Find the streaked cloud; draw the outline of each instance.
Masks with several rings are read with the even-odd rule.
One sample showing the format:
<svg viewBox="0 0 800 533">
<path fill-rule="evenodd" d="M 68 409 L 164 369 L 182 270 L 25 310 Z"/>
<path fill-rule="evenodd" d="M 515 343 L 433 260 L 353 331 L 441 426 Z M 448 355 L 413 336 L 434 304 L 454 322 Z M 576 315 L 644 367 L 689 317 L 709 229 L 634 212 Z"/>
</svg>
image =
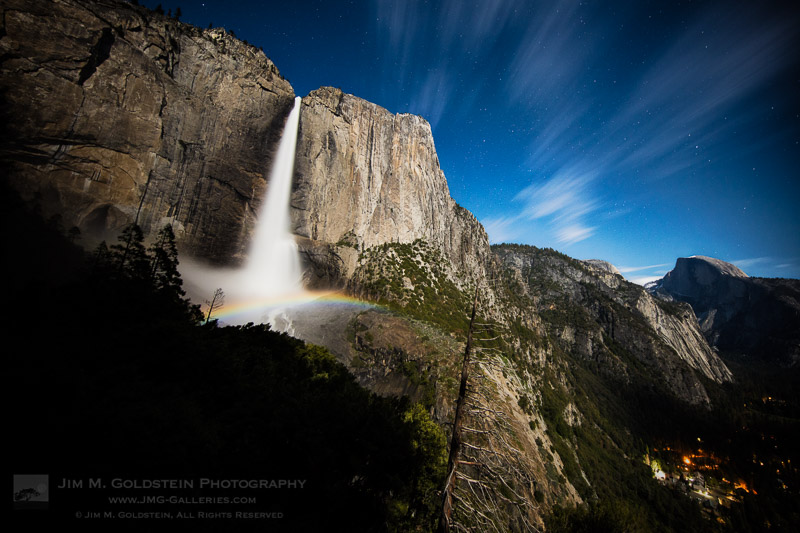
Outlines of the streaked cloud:
<svg viewBox="0 0 800 533">
<path fill-rule="evenodd" d="M 649 270 L 657 268 L 671 267 L 671 263 L 662 263 L 664 264 L 659 264 L 643 266 L 623 266 L 617 267 L 620 273 L 626 274 L 624 273 L 636 272 L 644 270 Z"/>
<path fill-rule="evenodd" d="M 571 224 L 560 228 L 556 230 L 557 241 L 565 245 L 568 245 L 576 243 L 591 237 L 594 233 L 597 227 L 593 226 L 589 227 L 578 224 Z"/>
<path fill-rule="evenodd" d="M 421 115 L 429 121 L 434 128 L 448 108 L 465 114 L 475 111 L 470 104 L 474 102 L 486 81 L 481 75 L 469 78 L 469 94 L 465 95 L 464 74 L 489 61 L 495 44 L 502 36 L 507 24 L 513 21 L 516 8 L 524 4 L 523 0 L 512 0 L 501 2 L 485 2 L 474 5 L 458 0 L 447 0 L 430 5 L 424 2 L 375 0 L 373 10 L 382 55 L 391 59 L 385 63 L 391 66 L 381 74 L 388 93 L 405 95 L 400 105 L 407 105 L 410 112 Z"/>
<path fill-rule="evenodd" d="M 529 30 L 510 65 L 509 90 L 512 100 L 527 101 L 539 106 L 539 124 L 525 163 L 535 169 L 556 157 L 564 164 L 590 160 L 598 171 L 610 173 L 644 169 L 646 180 L 661 179 L 689 169 L 705 160 L 691 154 L 707 153 L 727 131 L 744 127 L 757 113 L 739 113 L 729 119 L 725 113 L 762 87 L 790 64 L 797 27 L 796 21 L 762 16 L 760 24 L 753 24 L 747 9 L 731 9 L 721 14 L 719 8 L 710 8 L 700 13 L 627 85 L 618 87 L 619 102 L 616 108 L 606 105 L 605 120 L 597 127 L 597 109 L 592 106 L 595 77 L 586 73 L 603 62 L 603 57 L 615 53 L 609 47 L 614 38 L 602 40 L 584 30 L 587 19 L 595 29 L 607 25 L 602 33 L 612 36 L 623 34 L 618 20 L 603 20 L 598 13 L 576 3 L 558 3 Z M 565 92 L 585 95 L 577 98 L 562 98 Z"/>
<path fill-rule="evenodd" d="M 451 83 L 452 78 L 444 69 L 429 71 L 415 98 L 414 111 L 428 120 L 434 130 L 441 118 L 447 106 L 453 90 Z"/>
<path fill-rule="evenodd" d="M 763 257 L 746 258 L 744 259 L 731 261 L 731 263 L 746 272 L 750 268 L 757 266 L 762 266 L 766 264 L 771 263 L 775 260 L 770 257 L 765 256 Z"/>
<path fill-rule="evenodd" d="M 675 263 L 662 263 L 656 264 L 640 266 L 621 266 L 617 267 L 620 272 L 627 280 L 640 285 L 644 285 L 651 282 L 662 278 Z M 639 273 L 638 275 L 630 276 L 631 273 Z"/>
<path fill-rule="evenodd" d="M 518 241 L 525 233 L 527 228 L 520 224 L 522 216 L 514 217 L 502 217 L 490 218 L 482 220 L 482 224 L 487 232 L 491 244 L 497 244 Z"/>
<path fill-rule="evenodd" d="M 545 180 L 541 183 L 533 183 L 518 193 L 514 199 L 525 201 L 525 214 L 531 218 L 540 218 L 552 215 L 572 220 L 593 211 L 597 204 L 596 200 L 592 199 L 588 190 L 588 186 L 595 177 L 593 174 L 587 173 L 578 174 L 570 171 L 563 171 L 552 178 Z"/>
<path fill-rule="evenodd" d="M 799 22 L 780 6 L 737 1 L 722 6 L 707 3 L 660 6 L 637 2 L 591 3 L 557 0 L 545 3 L 520 0 L 470 3 L 457 0 L 434 2 L 373 0 L 374 28 L 383 71 L 374 74 L 393 101 L 382 104 L 393 110 L 422 114 L 449 143 L 449 163 L 442 159 L 449 179 L 462 180 L 461 192 L 493 187 L 502 180 L 493 197 L 504 206 L 478 207 L 492 211 L 492 217 L 481 217 L 493 242 L 515 241 L 557 246 L 585 242 L 573 249 L 586 250 L 592 238 L 603 231 L 604 243 L 628 234 L 625 224 L 649 227 L 669 210 L 663 199 L 668 178 L 677 178 L 691 196 L 695 179 L 713 193 L 715 176 L 730 176 L 731 161 L 763 151 L 774 139 L 744 139 L 755 124 L 764 125 L 764 111 L 755 98 L 795 64 Z M 722 195 L 710 206 L 717 208 L 718 219 L 736 223 L 734 215 L 723 210 L 730 196 Z M 499 155 L 475 145 L 488 138 Z M 510 132 L 508 148 L 500 138 Z M 751 179 L 741 174 L 732 179 Z M 503 173 L 499 180 L 493 169 Z"/>
<path fill-rule="evenodd" d="M 613 122 L 623 129 L 632 124 L 641 124 L 640 135 L 643 141 L 620 160 L 620 165 L 635 167 L 667 159 L 670 164 L 660 167 L 663 177 L 685 168 L 693 161 L 680 154 L 681 149 L 707 148 L 727 129 L 741 126 L 741 119 L 728 121 L 723 113 L 753 93 L 787 65 L 796 26 L 793 21 L 774 18 L 755 25 L 746 11 L 740 8 L 721 13 L 719 9 L 710 9 L 700 15 L 688 27 L 642 75 L 627 100 L 629 104 L 621 109 Z M 688 165 L 677 166 L 673 159 L 680 159 Z"/>
<path fill-rule="evenodd" d="M 565 170 L 548 179 L 532 183 L 517 194 L 513 200 L 523 203 L 517 218 L 532 220 L 544 219 L 552 229 L 554 237 L 559 243 L 569 245 L 586 239 L 592 236 L 597 227 L 588 224 L 586 220 L 601 204 L 591 189 L 591 183 L 597 177 L 592 173 L 573 170 Z"/>
</svg>

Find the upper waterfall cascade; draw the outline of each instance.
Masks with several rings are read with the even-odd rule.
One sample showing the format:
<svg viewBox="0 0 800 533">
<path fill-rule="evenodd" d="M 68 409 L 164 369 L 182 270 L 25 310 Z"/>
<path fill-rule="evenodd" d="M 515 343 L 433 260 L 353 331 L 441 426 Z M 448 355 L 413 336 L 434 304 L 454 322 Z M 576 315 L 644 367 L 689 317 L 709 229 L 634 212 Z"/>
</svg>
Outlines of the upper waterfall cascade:
<svg viewBox="0 0 800 533">
<path fill-rule="evenodd" d="M 242 282 L 252 296 L 265 297 L 302 291 L 302 271 L 297 247 L 290 229 L 289 208 L 300 112 L 301 97 L 296 97 L 294 105 L 286 123 L 271 172 L 266 197 L 261 209 L 246 263 L 242 272 Z"/>
<path fill-rule="evenodd" d="M 206 267 L 190 260 L 182 261 L 181 271 L 188 282 L 190 291 L 205 298 L 214 293 L 215 288 L 222 288 L 225 295 L 224 308 L 212 316 L 229 324 L 263 323 L 268 322 L 275 327 L 279 320 L 282 324 L 277 328 L 291 333 L 291 324 L 285 316 L 286 306 L 312 300 L 317 296 L 305 291 L 302 282 L 303 272 L 296 243 L 290 229 L 290 217 L 289 213 L 301 101 L 301 97 L 296 97 L 293 108 L 287 119 L 269 177 L 266 196 L 261 207 L 245 262 L 240 269 Z"/>
</svg>

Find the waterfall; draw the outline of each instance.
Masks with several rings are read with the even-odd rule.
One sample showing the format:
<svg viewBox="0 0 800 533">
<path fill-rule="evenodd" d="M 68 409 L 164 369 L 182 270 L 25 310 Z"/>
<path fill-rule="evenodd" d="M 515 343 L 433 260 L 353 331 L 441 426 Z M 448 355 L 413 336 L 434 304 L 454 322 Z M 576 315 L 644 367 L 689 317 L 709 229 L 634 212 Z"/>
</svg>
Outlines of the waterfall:
<svg viewBox="0 0 800 533">
<path fill-rule="evenodd" d="M 241 325 L 250 322 L 271 324 L 274 329 L 314 343 L 325 344 L 326 339 L 339 337 L 353 316 L 371 305 L 332 291 L 312 293 L 304 290 L 298 250 L 290 229 L 289 208 L 300 113 L 301 98 L 297 97 L 284 129 L 269 177 L 267 193 L 261 208 L 246 259 L 242 267 L 237 269 L 208 267 L 188 258 L 181 258 L 180 269 L 187 293 L 195 302 L 207 301 L 218 287 L 225 292 L 224 306 L 212 315 L 223 325 Z"/>
<path fill-rule="evenodd" d="M 285 312 L 286 307 L 293 302 L 314 299 L 311 295 L 305 292 L 302 285 L 302 271 L 297 247 L 290 229 L 289 208 L 300 113 L 301 98 L 296 96 L 293 108 L 287 119 L 270 174 L 266 197 L 262 205 L 244 265 L 238 269 L 208 267 L 189 260 L 181 261 L 181 274 L 187 282 L 187 291 L 194 301 L 202 301 L 212 295 L 216 288 L 222 288 L 225 294 L 225 304 L 222 311 L 213 315 L 226 324 L 262 323 L 281 324 L 277 329 L 291 331 L 291 322 Z"/>
<path fill-rule="evenodd" d="M 289 208 L 298 129 L 301 98 L 296 96 L 293 108 L 287 120 L 273 165 L 270 176 L 266 198 L 261 208 L 246 262 L 242 271 L 240 282 L 244 284 L 251 296 L 263 298 L 302 291 L 300 260 L 297 247 L 290 229 Z"/>
</svg>

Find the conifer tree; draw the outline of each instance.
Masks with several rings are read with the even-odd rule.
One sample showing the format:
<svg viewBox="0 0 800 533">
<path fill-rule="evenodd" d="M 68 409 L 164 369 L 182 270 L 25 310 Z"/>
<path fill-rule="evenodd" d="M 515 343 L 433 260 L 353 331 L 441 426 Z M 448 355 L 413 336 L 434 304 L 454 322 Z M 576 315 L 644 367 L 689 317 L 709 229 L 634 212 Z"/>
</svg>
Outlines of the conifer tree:
<svg viewBox="0 0 800 533">
<path fill-rule="evenodd" d="M 72 226 L 67 233 L 67 237 L 70 243 L 74 243 L 81 238 L 81 229 L 76 226 Z"/>
<path fill-rule="evenodd" d="M 151 269 L 150 274 L 157 288 L 170 292 L 174 292 L 177 297 L 182 297 L 186 294 L 182 287 L 182 280 L 178 271 L 178 252 L 174 233 L 172 227 L 168 224 L 163 227 L 159 232 L 156 240 L 151 247 Z"/>
<path fill-rule="evenodd" d="M 142 230 L 137 224 L 130 224 L 124 228 L 118 239 L 118 244 L 111 245 L 111 251 L 114 263 L 120 274 L 126 274 L 131 277 L 137 279 L 145 279 L 149 277 L 150 271 L 150 261 L 147 255 Z"/>
<path fill-rule="evenodd" d="M 104 240 L 96 247 L 92 257 L 92 268 L 94 272 L 102 268 L 107 267 L 111 259 L 111 253 L 109 250 L 105 240 Z"/>
</svg>

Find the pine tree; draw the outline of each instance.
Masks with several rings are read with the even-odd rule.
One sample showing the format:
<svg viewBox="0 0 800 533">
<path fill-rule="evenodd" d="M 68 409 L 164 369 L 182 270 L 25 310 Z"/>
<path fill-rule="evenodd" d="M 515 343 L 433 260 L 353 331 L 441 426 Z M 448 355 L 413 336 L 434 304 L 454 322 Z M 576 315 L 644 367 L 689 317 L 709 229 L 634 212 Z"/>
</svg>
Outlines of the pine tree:
<svg viewBox="0 0 800 533">
<path fill-rule="evenodd" d="M 172 226 L 168 224 L 163 227 L 159 232 L 156 240 L 151 247 L 151 269 L 150 274 L 157 288 L 164 291 L 173 292 L 178 297 L 182 297 L 186 294 L 182 287 L 182 280 L 178 271 L 178 251 Z"/>
<path fill-rule="evenodd" d="M 149 277 L 150 271 L 150 262 L 144 244 L 143 234 L 141 228 L 136 224 L 130 224 L 124 228 L 118 239 L 118 244 L 111 245 L 111 252 L 114 263 L 120 274 L 125 274 L 134 279 L 145 279 Z"/>
<path fill-rule="evenodd" d="M 69 241 L 69 242 L 74 243 L 81 238 L 81 230 L 77 226 L 73 226 L 68 230 L 67 235 L 67 237 Z"/>
<path fill-rule="evenodd" d="M 96 271 L 107 268 L 111 260 L 111 254 L 105 241 L 102 241 L 95 249 L 92 258 L 92 270 Z"/>
</svg>

